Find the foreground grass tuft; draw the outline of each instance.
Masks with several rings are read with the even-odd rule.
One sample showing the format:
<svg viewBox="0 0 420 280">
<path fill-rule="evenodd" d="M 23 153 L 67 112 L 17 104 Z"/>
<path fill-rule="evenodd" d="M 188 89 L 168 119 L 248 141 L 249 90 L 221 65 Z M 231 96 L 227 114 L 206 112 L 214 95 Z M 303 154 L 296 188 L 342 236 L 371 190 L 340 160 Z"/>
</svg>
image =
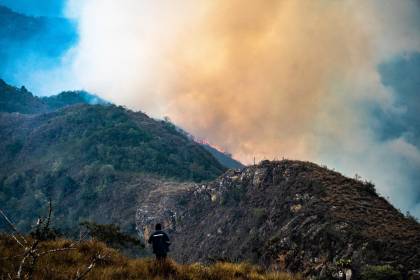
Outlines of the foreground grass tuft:
<svg viewBox="0 0 420 280">
<path fill-rule="evenodd" d="M 34 279 L 75 279 L 86 271 L 95 258 L 100 254 L 101 258 L 96 260 L 94 266 L 86 275 L 85 279 L 122 279 L 174 279 L 191 280 L 195 279 L 214 280 L 242 279 L 257 280 L 294 280 L 303 278 L 285 273 L 268 272 L 259 267 L 246 263 L 217 263 L 208 266 L 198 263 L 187 265 L 178 264 L 171 260 L 161 263 L 151 259 L 131 259 L 122 255 L 118 251 L 109 248 L 103 243 L 95 241 L 85 241 L 73 249 L 49 254 L 40 257 L 34 269 Z M 19 256 L 22 250 L 10 236 L 0 235 L 0 279 L 9 279 L 9 275 L 13 278 L 18 269 L 21 258 Z M 44 241 L 40 246 L 45 250 L 66 247 L 70 242 L 66 240 Z"/>
</svg>

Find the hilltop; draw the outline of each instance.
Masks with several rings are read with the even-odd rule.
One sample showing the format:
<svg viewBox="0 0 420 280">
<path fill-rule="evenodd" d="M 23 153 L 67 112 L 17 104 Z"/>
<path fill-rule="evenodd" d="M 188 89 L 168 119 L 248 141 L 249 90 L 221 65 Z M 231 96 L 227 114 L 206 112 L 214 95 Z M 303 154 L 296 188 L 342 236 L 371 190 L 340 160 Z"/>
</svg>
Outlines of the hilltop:
<svg viewBox="0 0 420 280">
<path fill-rule="evenodd" d="M 383 198 L 376 194 L 374 186 L 370 183 L 348 178 L 338 173 L 309 162 L 284 160 L 271 162 L 267 161 L 241 170 L 230 170 L 211 183 L 190 185 L 175 193 L 168 193 L 166 188 L 157 189 L 147 208 L 143 205 L 137 215 L 137 226 L 148 232 L 154 221 L 148 224 L 147 216 L 151 216 L 158 220 L 163 220 L 174 238 L 173 256 L 180 262 L 210 262 L 215 260 L 246 261 L 281 270 L 296 272 L 302 272 L 306 275 L 331 277 L 340 262 L 351 261 L 351 265 L 356 273 L 367 265 L 382 265 L 387 264 L 406 272 L 420 268 L 420 224 L 414 220 L 404 216 Z"/>
<path fill-rule="evenodd" d="M 0 78 L 0 112 L 30 114 L 37 114 L 50 112 L 69 106 L 79 104 L 104 105 L 110 105 L 110 103 L 93 94 L 91 94 L 85 91 L 68 91 L 62 92 L 56 95 L 45 97 L 39 97 L 35 96 L 23 86 L 19 88 L 9 85 Z"/>
</svg>

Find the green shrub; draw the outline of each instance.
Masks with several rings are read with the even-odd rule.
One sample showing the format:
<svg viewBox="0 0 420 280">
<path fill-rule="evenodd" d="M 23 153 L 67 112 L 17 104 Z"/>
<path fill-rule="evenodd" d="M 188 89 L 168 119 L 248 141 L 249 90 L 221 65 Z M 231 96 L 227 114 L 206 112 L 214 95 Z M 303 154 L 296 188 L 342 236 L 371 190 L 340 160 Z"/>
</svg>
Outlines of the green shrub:
<svg viewBox="0 0 420 280">
<path fill-rule="evenodd" d="M 91 222 L 84 221 L 80 225 L 86 228 L 91 236 L 91 237 L 103 242 L 112 247 L 117 248 L 121 248 L 133 246 L 140 246 L 144 247 L 144 245 L 136 238 L 129 235 L 125 233 L 121 232 L 119 226 L 112 224 L 98 224 Z"/>
<path fill-rule="evenodd" d="M 376 266 L 366 265 L 362 271 L 361 275 L 361 279 L 364 280 L 402 280 L 402 276 L 400 272 L 394 269 L 392 266 L 388 265 L 378 265 Z"/>
</svg>

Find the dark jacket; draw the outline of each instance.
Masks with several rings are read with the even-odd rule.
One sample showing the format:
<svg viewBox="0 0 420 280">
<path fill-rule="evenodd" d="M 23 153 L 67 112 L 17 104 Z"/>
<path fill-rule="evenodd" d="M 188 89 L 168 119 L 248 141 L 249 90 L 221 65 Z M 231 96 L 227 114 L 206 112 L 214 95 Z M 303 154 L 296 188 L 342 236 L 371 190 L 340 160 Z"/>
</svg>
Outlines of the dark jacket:
<svg viewBox="0 0 420 280">
<path fill-rule="evenodd" d="M 162 230 L 158 230 L 153 233 L 149 238 L 148 243 L 153 245 L 153 253 L 157 254 L 158 255 L 165 255 L 169 251 L 169 247 L 170 243 L 168 235 L 163 231 Z"/>
</svg>

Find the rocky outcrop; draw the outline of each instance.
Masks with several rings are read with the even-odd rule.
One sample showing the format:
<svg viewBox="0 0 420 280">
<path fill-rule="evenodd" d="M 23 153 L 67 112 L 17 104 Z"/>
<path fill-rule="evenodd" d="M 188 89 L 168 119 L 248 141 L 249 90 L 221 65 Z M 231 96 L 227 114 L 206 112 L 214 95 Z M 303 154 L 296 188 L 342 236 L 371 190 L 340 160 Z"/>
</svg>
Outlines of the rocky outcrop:
<svg viewBox="0 0 420 280">
<path fill-rule="evenodd" d="M 177 224 L 178 216 L 180 213 L 179 198 L 188 192 L 192 185 L 188 183 L 162 182 L 162 184 L 149 192 L 147 196 L 141 200 L 141 203 L 137 209 L 136 214 L 136 226 L 140 237 L 146 240 L 153 230 L 156 223 L 161 223 L 167 232 L 171 234 L 175 234 L 177 229 Z"/>
<path fill-rule="evenodd" d="M 407 218 L 376 193 L 373 185 L 369 183 L 347 178 L 338 173 L 312 163 L 285 160 L 276 162 L 265 162 L 239 170 L 231 170 L 212 182 L 205 184 L 185 184 L 177 189 L 168 193 L 164 187 L 151 194 L 149 209 L 155 209 L 152 213 L 143 206 L 138 212 L 137 226 L 145 232 L 156 221 L 162 221 L 166 224 L 173 239 L 172 257 L 182 262 L 210 262 L 215 260 L 248 261 L 280 270 L 299 271 L 305 274 L 326 277 L 337 276 L 338 269 L 351 268 L 355 277 L 365 264 L 389 264 L 399 270 L 406 272 L 420 268 L 420 226 L 416 221 Z"/>
</svg>

